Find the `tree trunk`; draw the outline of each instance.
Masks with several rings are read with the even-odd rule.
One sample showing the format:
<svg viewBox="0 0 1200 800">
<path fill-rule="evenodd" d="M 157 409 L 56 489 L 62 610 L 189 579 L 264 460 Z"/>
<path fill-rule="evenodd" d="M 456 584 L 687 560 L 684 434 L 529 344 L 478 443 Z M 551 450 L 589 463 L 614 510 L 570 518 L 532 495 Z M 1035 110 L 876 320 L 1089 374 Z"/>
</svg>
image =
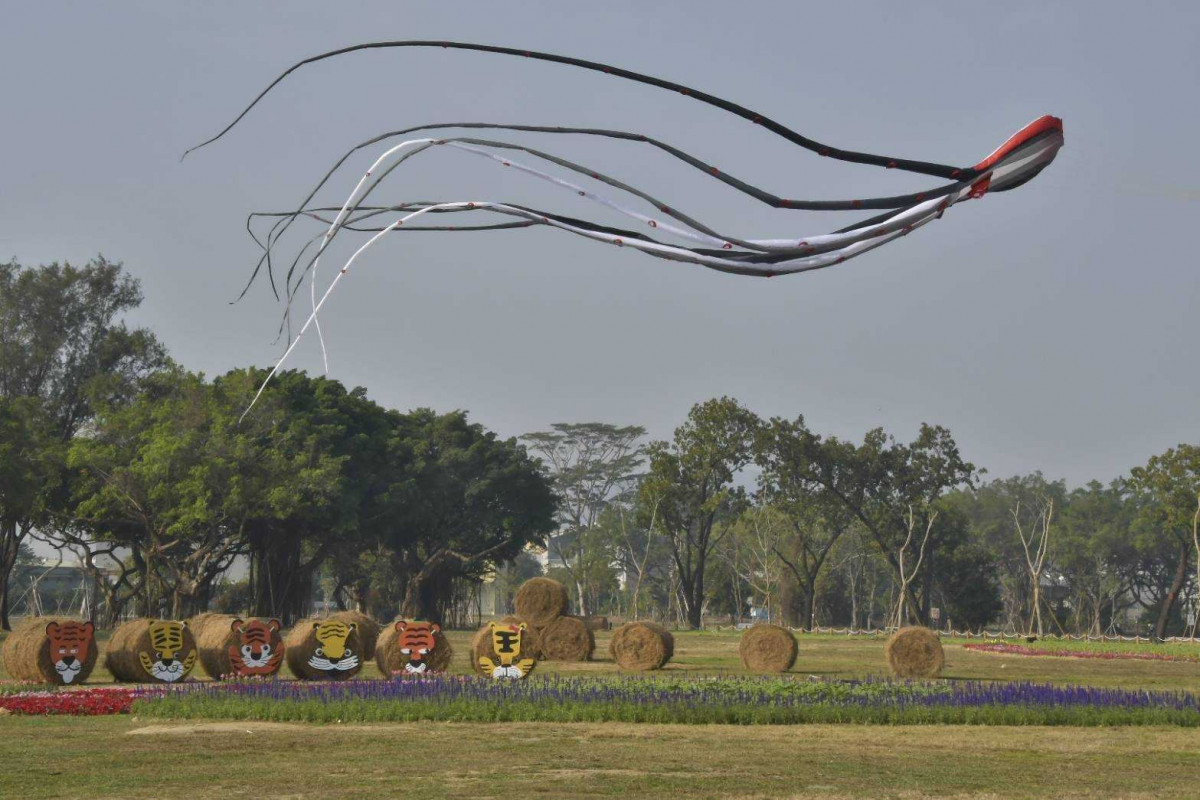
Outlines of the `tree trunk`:
<svg viewBox="0 0 1200 800">
<path fill-rule="evenodd" d="M 21 538 L 17 535 L 18 527 L 16 523 L 11 521 L 5 521 L 0 528 L 0 629 L 7 631 L 11 630 L 10 617 L 9 583 L 15 564 Z"/>
<path fill-rule="evenodd" d="M 1190 547 L 1189 543 L 1181 540 L 1180 544 L 1179 563 L 1172 584 L 1160 610 L 1155 627 L 1155 637 L 1161 641 L 1165 637 L 1166 629 L 1171 611 L 1185 582 L 1189 565 Z"/>
</svg>

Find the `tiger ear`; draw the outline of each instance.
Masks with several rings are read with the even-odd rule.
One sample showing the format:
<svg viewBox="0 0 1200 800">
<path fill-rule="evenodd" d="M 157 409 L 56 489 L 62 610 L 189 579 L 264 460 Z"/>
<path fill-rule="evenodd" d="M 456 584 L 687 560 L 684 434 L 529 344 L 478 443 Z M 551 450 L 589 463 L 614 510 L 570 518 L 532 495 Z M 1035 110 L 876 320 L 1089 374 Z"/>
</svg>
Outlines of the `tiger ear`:
<svg viewBox="0 0 1200 800">
<path fill-rule="evenodd" d="M 84 629 L 89 636 L 93 635 L 94 631 L 94 624 L 90 621 L 86 621 L 81 624 L 81 628 Z"/>
<path fill-rule="evenodd" d="M 441 629 L 439 625 L 435 623 L 431 623 L 430 627 L 431 633 L 435 635 L 439 633 Z"/>
<path fill-rule="evenodd" d="M 396 631 L 400 632 L 404 632 L 406 629 L 408 624 L 406 620 L 401 619 L 396 621 L 394 626 Z"/>
<path fill-rule="evenodd" d="M 234 619 L 231 623 L 231 633 L 241 633 L 244 622 L 240 618 Z"/>
<path fill-rule="evenodd" d="M 320 627 L 321 623 L 319 622 L 314 622 L 312 626 L 313 630 L 317 630 Z"/>
<path fill-rule="evenodd" d="M 528 625 L 524 622 L 521 622 L 518 626 L 519 630 L 523 631 L 527 629 Z"/>
<path fill-rule="evenodd" d="M 347 627 L 348 627 L 349 631 L 353 632 L 353 631 L 357 630 L 357 624 L 352 622 L 350 623 L 349 623 Z"/>
<path fill-rule="evenodd" d="M 45 631 L 46 635 L 53 636 L 57 634 L 60 628 L 59 623 L 55 621 L 50 621 L 46 626 Z"/>
<path fill-rule="evenodd" d="M 281 630 L 281 624 L 280 620 L 276 619 L 270 619 L 267 623 L 267 627 L 274 632 L 277 633 Z"/>
</svg>

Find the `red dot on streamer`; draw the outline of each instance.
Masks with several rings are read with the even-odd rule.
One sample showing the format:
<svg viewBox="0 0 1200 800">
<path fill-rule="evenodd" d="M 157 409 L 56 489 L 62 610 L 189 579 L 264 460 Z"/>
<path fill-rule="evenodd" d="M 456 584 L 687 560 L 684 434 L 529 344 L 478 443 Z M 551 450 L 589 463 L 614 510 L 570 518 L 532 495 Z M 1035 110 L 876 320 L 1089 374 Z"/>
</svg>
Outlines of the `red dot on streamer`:
<svg viewBox="0 0 1200 800">
<path fill-rule="evenodd" d="M 618 238 L 614 240 L 614 244 L 618 246 L 623 246 L 623 240 L 619 238 Z"/>
<path fill-rule="evenodd" d="M 710 170 L 713 175 L 715 175 L 719 174 L 719 170 L 715 167 L 711 167 Z"/>
<path fill-rule="evenodd" d="M 851 207 L 854 208 L 861 208 L 862 204 L 860 200 L 853 200 L 851 203 Z"/>
<path fill-rule="evenodd" d="M 648 221 L 648 226 L 656 228 L 657 226 L 657 222 L 653 220 L 649 220 L 651 221 Z"/>
<path fill-rule="evenodd" d="M 889 161 L 887 165 L 886 164 L 886 168 L 891 169 L 895 168 L 896 166 L 896 162 L 894 161 Z"/>
<path fill-rule="evenodd" d="M 915 200 L 919 202 L 924 200 L 925 198 L 925 194 L 923 193 L 917 193 L 919 194 L 915 195 Z"/>
<path fill-rule="evenodd" d="M 726 241 L 723 245 L 723 249 L 732 249 L 732 247 L 731 243 L 727 242 Z"/>
</svg>

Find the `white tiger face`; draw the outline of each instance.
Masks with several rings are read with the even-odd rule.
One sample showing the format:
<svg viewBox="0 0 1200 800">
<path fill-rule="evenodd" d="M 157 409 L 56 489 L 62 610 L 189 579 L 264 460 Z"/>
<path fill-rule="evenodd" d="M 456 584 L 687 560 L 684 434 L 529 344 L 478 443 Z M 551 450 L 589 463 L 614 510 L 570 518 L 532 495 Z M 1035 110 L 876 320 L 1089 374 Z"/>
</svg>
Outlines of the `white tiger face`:
<svg viewBox="0 0 1200 800">
<path fill-rule="evenodd" d="M 308 665 L 314 669 L 329 673 L 340 672 L 347 672 L 355 670 L 359 664 L 359 656 L 350 649 L 345 647 L 341 659 L 332 660 L 325 653 L 324 648 L 318 647 L 308 661 Z"/>
<path fill-rule="evenodd" d="M 174 682 L 182 678 L 186 673 L 184 662 L 177 659 L 173 659 L 153 661 L 147 670 L 155 679 L 165 682 Z"/>
<path fill-rule="evenodd" d="M 273 651 L 270 643 L 264 643 L 258 646 L 258 652 L 255 654 L 255 648 L 248 644 L 243 644 L 240 649 L 244 666 L 252 668 L 268 667 Z"/>
</svg>

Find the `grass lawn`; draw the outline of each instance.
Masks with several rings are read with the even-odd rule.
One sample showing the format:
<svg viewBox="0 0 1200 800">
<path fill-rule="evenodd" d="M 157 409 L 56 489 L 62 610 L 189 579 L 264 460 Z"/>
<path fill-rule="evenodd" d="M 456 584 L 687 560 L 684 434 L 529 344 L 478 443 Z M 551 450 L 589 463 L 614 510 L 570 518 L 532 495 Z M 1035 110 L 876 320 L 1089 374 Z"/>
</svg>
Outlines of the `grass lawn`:
<svg viewBox="0 0 1200 800">
<path fill-rule="evenodd" d="M 285 725 L 264 723 L 152 724 L 130 717 L 68 718 L 7 718 L 0 721 L 0 797 L 65 797 L 109 798 L 352 797 L 588 798 L 603 797 L 769 798 L 867 796 L 1166 797 L 1196 796 L 1200 764 L 1200 731 L 1156 728 L 1047 729 L 1007 728 L 836 726 L 754 727 L 523 723 L 515 726 L 441 723 L 364 726 Z"/>
</svg>

